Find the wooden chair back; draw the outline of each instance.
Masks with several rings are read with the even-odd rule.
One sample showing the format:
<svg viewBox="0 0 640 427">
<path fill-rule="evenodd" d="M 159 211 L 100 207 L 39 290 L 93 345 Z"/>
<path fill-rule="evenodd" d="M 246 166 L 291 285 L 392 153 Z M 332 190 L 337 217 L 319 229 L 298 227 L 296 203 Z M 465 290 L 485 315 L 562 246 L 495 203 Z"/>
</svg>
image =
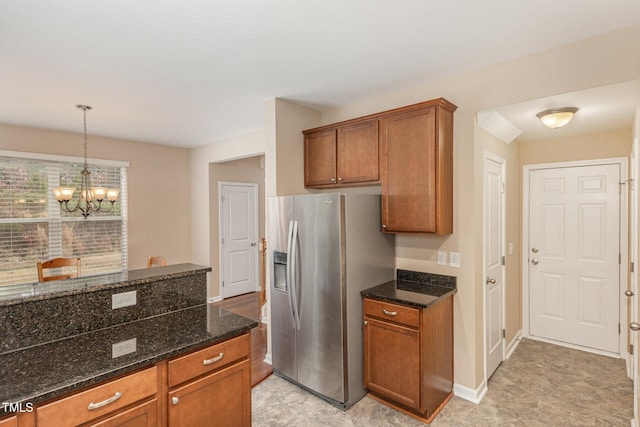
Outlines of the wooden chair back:
<svg viewBox="0 0 640 427">
<path fill-rule="evenodd" d="M 150 268 L 154 266 L 166 266 L 167 264 L 167 260 L 162 256 L 150 256 L 148 259 L 147 264 L 147 268 Z"/>
<path fill-rule="evenodd" d="M 61 258 L 56 258 L 42 262 L 37 262 L 38 278 L 38 282 L 44 282 L 79 277 L 81 274 L 81 258 Z M 44 274 L 44 269 L 58 268 L 62 267 L 76 267 L 74 273 L 73 269 L 67 273 L 63 274 L 46 276 Z"/>
</svg>

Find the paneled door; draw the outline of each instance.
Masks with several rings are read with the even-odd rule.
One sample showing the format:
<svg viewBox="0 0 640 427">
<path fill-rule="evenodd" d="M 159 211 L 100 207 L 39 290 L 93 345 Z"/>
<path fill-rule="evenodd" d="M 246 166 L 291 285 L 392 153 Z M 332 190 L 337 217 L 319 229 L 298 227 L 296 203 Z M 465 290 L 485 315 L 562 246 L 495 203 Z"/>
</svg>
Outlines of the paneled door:
<svg viewBox="0 0 640 427">
<path fill-rule="evenodd" d="M 589 166 L 561 167 L 552 169 L 532 169 L 529 173 L 529 243 L 528 254 L 530 335 L 569 344 L 612 353 L 619 353 L 620 285 L 620 164 L 604 164 Z"/>
<path fill-rule="evenodd" d="M 485 325 L 486 373 L 488 379 L 504 359 L 503 319 L 504 315 L 504 287 L 505 205 L 504 193 L 505 189 L 505 160 L 486 152 L 485 156 L 484 179 L 484 271 Z"/>
<path fill-rule="evenodd" d="M 222 286 L 221 297 L 226 298 L 258 290 L 258 256 L 257 235 L 258 231 L 257 210 L 257 184 L 220 183 L 220 189 L 221 201 L 220 205 L 221 237 L 221 266 Z"/>
</svg>

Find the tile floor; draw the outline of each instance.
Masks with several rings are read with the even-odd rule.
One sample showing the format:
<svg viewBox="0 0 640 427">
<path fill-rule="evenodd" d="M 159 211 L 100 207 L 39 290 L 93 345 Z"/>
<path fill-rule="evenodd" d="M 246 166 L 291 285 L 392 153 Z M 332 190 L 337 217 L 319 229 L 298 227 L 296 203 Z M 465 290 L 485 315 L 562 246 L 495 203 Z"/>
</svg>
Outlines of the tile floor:
<svg viewBox="0 0 640 427">
<path fill-rule="evenodd" d="M 434 427 L 447 426 L 629 426 L 633 413 L 632 381 L 627 378 L 624 361 L 531 340 L 523 340 L 509 360 L 503 363 L 489 381 L 489 392 L 479 405 L 454 397 L 432 423 Z M 347 411 L 342 411 L 285 380 L 272 375 L 253 389 L 253 426 L 330 426 L 334 427 L 365 426 L 425 426 L 421 422 L 389 408 L 366 396 Z"/>
</svg>

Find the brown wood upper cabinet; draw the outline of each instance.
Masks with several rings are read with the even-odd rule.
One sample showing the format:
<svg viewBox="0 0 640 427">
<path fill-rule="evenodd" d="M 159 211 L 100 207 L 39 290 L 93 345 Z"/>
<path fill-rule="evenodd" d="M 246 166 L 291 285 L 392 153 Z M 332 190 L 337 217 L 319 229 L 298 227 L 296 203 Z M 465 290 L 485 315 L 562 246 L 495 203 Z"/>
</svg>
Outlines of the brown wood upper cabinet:
<svg viewBox="0 0 640 427">
<path fill-rule="evenodd" d="M 382 184 L 382 227 L 385 232 L 394 233 L 402 232 L 448 234 L 453 233 L 453 114 L 457 107 L 443 98 L 424 102 L 304 131 L 304 159 L 305 187 L 316 188 L 333 188 L 344 185 L 369 185 Z"/>
<path fill-rule="evenodd" d="M 343 185 L 351 185 L 374 184 L 379 182 L 379 154 L 378 119 L 365 119 L 346 122 L 340 125 L 331 125 L 304 131 L 305 187 L 325 188 Z"/>
<path fill-rule="evenodd" d="M 385 232 L 417 232 L 443 234 L 453 233 L 453 113 L 457 107 L 441 98 L 401 108 L 386 113 L 379 119 L 381 153 L 382 197 L 382 227 Z"/>
</svg>

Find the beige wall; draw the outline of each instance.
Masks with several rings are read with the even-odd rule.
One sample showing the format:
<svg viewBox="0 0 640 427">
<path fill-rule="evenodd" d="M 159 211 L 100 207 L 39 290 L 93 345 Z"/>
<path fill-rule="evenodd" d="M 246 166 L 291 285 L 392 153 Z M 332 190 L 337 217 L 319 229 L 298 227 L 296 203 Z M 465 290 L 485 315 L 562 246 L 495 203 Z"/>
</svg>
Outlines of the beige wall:
<svg viewBox="0 0 640 427">
<path fill-rule="evenodd" d="M 220 252 L 219 247 L 220 238 L 219 231 L 219 182 L 252 183 L 258 185 L 258 238 L 265 237 L 265 181 L 264 160 L 262 156 L 256 156 L 238 160 L 210 164 L 209 185 L 210 223 L 210 240 L 211 266 L 213 270 L 211 277 L 210 297 L 219 296 L 221 291 L 221 281 L 219 263 Z"/>
<path fill-rule="evenodd" d="M 189 151 L 185 149 L 90 135 L 88 139 L 88 158 L 129 161 L 128 175 L 128 235 L 129 269 L 145 268 L 147 257 L 151 255 L 164 255 L 170 263 L 192 262 L 189 241 Z M 0 124 L 0 150 L 18 151 L 82 157 L 82 135 L 73 133 Z"/>
<path fill-rule="evenodd" d="M 520 142 L 520 165 L 527 165 L 582 160 L 622 157 L 629 157 L 631 151 L 632 139 L 631 129 L 624 129 L 605 133 L 586 135 L 575 137 L 534 141 Z"/>
<path fill-rule="evenodd" d="M 472 397 L 480 394 L 485 384 L 482 309 L 483 264 L 482 255 L 482 165 L 484 145 L 475 141 L 475 116 L 477 112 L 519 102 L 637 79 L 640 75 L 640 57 L 637 53 L 637 47 L 640 42 L 640 24 L 628 28 L 492 66 L 420 84 L 355 102 L 324 113 L 322 117 L 322 124 L 335 122 L 443 96 L 459 107 L 454 116 L 454 233 L 447 237 L 399 235 L 396 241 L 397 267 L 454 275 L 458 277 L 458 292 L 454 300 L 455 318 L 454 357 L 456 392 Z M 436 266 L 437 250 L 458 251 L 461 255 L 461 267 L 457 269 Z M 515 329 L 512 312 L 508 317 L 510 334 Z M 509 232 L 512 237 L 515 233 L 511 228 Z"/>
</svg>

